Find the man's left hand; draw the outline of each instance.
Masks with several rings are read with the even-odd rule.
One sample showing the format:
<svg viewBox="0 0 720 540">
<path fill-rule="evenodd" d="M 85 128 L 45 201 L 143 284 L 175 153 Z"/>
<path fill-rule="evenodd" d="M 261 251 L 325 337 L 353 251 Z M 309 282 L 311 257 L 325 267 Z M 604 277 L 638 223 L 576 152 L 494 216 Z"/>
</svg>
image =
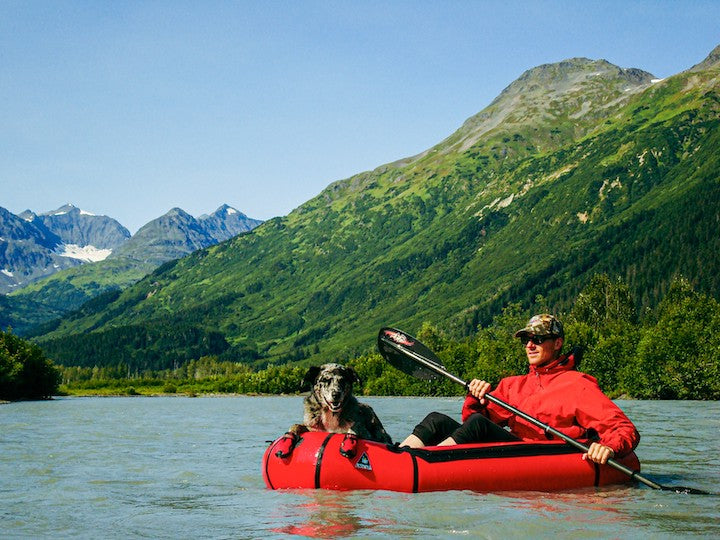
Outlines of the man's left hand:
<svg viewBox="0 0 720 540">
<path fill-rule="evenodd" d="M 601 464 L 606 464 L 609 459 L 615 456 L 614 451 L 608 447 L 595 442 L 593 442 L 589 447 L 587 453 L 583 454 L 582 458 L 585 460 L 589 460 Z"/>
</svg>

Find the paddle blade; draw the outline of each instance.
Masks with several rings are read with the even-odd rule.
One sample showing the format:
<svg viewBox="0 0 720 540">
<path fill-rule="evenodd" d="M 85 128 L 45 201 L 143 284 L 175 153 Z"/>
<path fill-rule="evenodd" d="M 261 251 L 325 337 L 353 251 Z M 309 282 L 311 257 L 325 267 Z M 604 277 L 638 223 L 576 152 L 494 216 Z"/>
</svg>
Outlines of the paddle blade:
<svg viewBox="0 0 720 540">
<path fill-rule="evenodd" d="M 661 486 L 662 489 L 666 491 L 672 491 L 678 494 L 706 495 L 718 495 L 717 493 L 713 493 L 706 491 L 700 489 L 680 486 Z"/>
<path fill-rule="evenodd" d="M 378 348 L 382 356 L 392 365 L 401 371 L 412 376 L 425 380 L 438 379 L 438 373 L 422 364 L 426 363 L 444 369 L 443 365 L 433 352 L 412 336 L 402 331 L 387 327 L 381 329 L 378 335 Z M 417 357 L 421 357 L 422 362 L 414 359 L 404 351 L 411 351 Z"/>
</svg>

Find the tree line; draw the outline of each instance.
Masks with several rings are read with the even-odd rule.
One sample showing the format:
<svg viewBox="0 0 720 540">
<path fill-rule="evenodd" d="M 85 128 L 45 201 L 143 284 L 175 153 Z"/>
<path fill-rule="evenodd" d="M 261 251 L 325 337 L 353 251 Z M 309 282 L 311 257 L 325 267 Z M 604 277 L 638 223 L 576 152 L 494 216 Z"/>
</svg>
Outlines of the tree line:
<svg viewBox="0 0 720 540">
<path fill-rule="evenodd" d="M 697 292 L 686 279 L 675 279 L 657 308 L 638 313 L 628 286 L 620 279 L 597 274 L 577 297 L 569 313 L 555 313 L 565 323 L 566 351 L 575 348 L 583 351 L 580 370 L 596 377 L 602 389 L 611 396 L 645 399 L 720 399 L 720 336 L 720 306 L 714 298 Z M 222 360 L 216 355 L 207 355 L 170 369 L 134 371 L 122 362 L 113 367 L 61 367 L 63 387 L 75 392 L 142 393 L 205 393 L 282 394 L 302 392 L 305 368 L 297 364 L 273 365 L 257 371 L 244 363 Z M 534 313 L 553 312 L 543 297 L 536 297 L 532 309 L 511 303 L 486 326 L 480 326 L 471 337 L 453 337 L 445 328 L 427 323 L 417 330 L 406 328 L 438 355 L 449 371 L 466 380 L 477 377 L 496 383 L 502 377 L 527 372 L 527 362 L 523 347 L 512 336 Z M 399 395 L 447 396 L 463 394 L 463 388 L 448 380 L 423 381 L 406 375 L 391 367 L 377 352 L 369 352 L 349 361 L 362 378 L 355 393 L 380 396 Z"/>
</svg>

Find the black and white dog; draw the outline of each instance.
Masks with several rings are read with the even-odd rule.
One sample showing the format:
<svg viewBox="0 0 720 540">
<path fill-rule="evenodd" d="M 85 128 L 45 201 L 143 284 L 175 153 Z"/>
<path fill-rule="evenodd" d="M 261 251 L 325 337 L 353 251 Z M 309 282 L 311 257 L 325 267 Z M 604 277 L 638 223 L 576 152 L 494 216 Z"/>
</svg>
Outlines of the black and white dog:
<svg viewBox="0 0 720 540">
<path fill-rule="evenodd" d="M 392 440 L 385 430 L 380 420 L 370 406 L 359 402 L 353 394 L 353 383 L 359 382 L 359 377 L 353 368 L 334 363 L 330 363 L 309 368 L 303 383 L 311 385 L 311 393 L 304 400 L 303 424 L 296 424 L 289 431 L 298 435 L 305 431 L 323 431 L 352 434 L 360 438 L 391 444 Z"/>
</svg>

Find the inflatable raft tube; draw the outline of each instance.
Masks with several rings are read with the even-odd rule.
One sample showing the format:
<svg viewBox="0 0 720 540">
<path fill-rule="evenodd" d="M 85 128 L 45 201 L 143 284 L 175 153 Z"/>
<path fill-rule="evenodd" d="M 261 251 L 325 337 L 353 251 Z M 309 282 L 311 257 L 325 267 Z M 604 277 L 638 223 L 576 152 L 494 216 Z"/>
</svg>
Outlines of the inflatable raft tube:
<svg viewBox="0 0 720 540">
<path fill-rule="evenodd" d="M 423 492 L 453 490 L 469 490 L 483 492 L 508 491 L 556 491 L 631 482 L 629 476 L 609 466 L 596 464 L 582 459 L 579 451 L 561 441 L 543 441 L 469 444 L 450 447 L 431 447 L 413 450 L 357 438 L 354 447 L 354 455 L 342 455 L 341 448 L 346 449 L 345 435 L 322 432 L 308 432 L 301 436 L 289 456 L 283 458 L 277 455 L 278 445 L 282 445 L 282 437 L 271 443 L 264 453 L 262 464 L 263 478 L 267 487 L 273 489 L 385 490 L 403 492 Z M 627 467 L 639 472 L 640 464 L 635 454 L 631 453 L 618 461 Z"/>
</svg>

